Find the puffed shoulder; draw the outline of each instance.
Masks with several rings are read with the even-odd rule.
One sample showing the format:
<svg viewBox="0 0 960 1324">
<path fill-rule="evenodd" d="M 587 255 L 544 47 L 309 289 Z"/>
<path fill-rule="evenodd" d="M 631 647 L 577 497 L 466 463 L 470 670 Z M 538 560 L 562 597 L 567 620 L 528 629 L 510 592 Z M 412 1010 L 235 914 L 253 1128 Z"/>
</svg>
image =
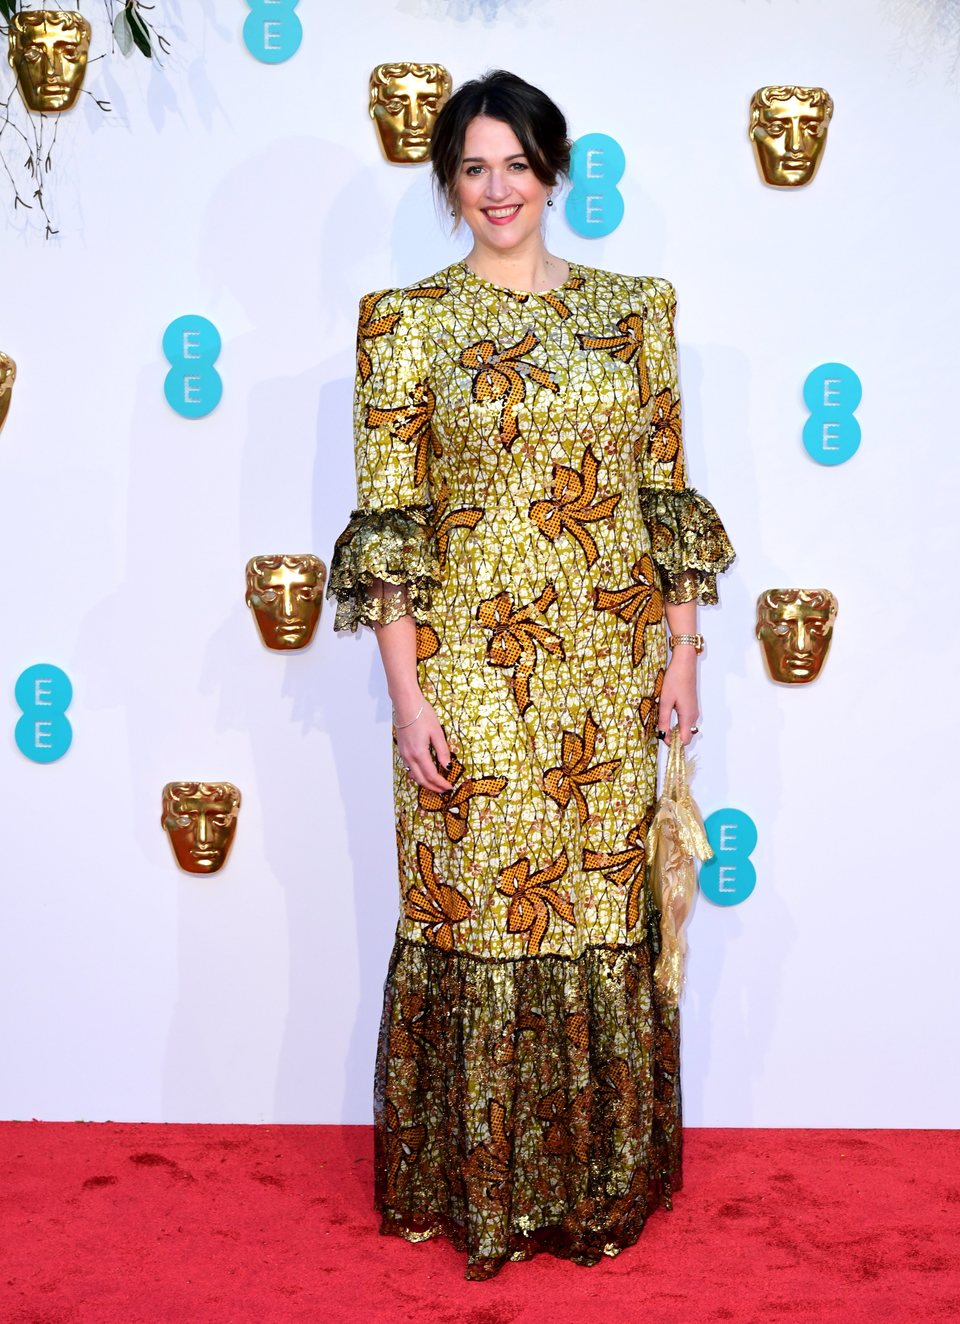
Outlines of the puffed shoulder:
<svg viewBox="0 0 960 1324">
<path fill-rule="evenodd" d="M 600 285 L 606 284 L 615 288 L 620 298 L 634 306 L 639 303 L 645 306 L 651 315 L 659 321 L 672 321 L 676 307 L 676 291 L 672 283 L 665 278 L 652 276 L 638 276 L 609 272 L 596 268 L 580 268 L 595 277 Z"/>
<path fill-rule="evenodd" d="M 672 321 L 676 310 L 676 291 L 672 283 L 664 278 L 656 277 L 643 277 L 641 281 L 648 305 L 659 315 Z"/>
</svg>

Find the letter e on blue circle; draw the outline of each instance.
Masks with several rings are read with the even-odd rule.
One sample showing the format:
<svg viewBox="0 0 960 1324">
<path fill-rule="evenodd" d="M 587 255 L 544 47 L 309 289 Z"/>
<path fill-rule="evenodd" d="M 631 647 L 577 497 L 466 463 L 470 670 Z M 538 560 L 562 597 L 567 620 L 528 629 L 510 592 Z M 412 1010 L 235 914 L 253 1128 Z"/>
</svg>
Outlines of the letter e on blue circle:
<svg viewBox="0 0 960 1324">
<path fill-rule="evenodd" d="M 757 845 L 758 836 L 756 826 L 747 814 L 735 808 L 717 810 L 706 819 L 705 826 L 708 840 L 714 851 L 714 857 L 702 864 L 699 876 L 700 888 L 709 901 L 722 906 L 733 906 L 745 900 L 752 894 L 756 884 L 756 871 L 749 857 Z"/>
<path fill-rule="evenodd" d="M 571 154 L 571 177 L 573 186 L 567 198 L 565 210 L 567 221 L 576 234 L 588 238 L 602 238 L 614 232 L 624 216 L 624 200 L 617 187 L 625 172 L 626 160 L 622 147 L 616 140 L 606 134 L 592 133 L 583 136 L 574 143 Z"/>
<path fill-rule="evenodd" d="M 35 664 L 24 671 L 16 682 L 15 699 L 23 714 L 16 724 L 15 737 L 17 746 L 23 755 L 35 763 L 51 763 L 62 757 L 71 746 L 73 732 L 65 713 L 73 698 L 72 684 L 66 674 L 58 667 L 48 664 Z"/>
<path fill-rule="evenodd" d="M 299 49 L 303 35 L 301 21 L 294 11 L 299 0 L 248 0 L 250 11 L 243 25 L 243 38 L 248 51 L 258 60 L 267 64 L 278 64 L 290 59 Z"/>
<path fill-rule="evenodd" d="M 858 375 L 849 366 L 836 362 L 822 364 L 807 376 L 803 390 L 804 401 L 811 414 L 803 428 L 803 443 L 810 457 L 821 465 L 834 466 L 844 463 L 856 453 L 861 441 L 861 427 L 854 414 L 862 398 L 862 386 Z"/>
<path fill-rule="evenodd" d="M 171 366 L 164 383 L 164 394 L 170 407 L 183 418 L 193 419 L 205 417 L 219 404 L 223 389 L 220 375 L 213 366 L 221 351 L 221 337 L 215 325 L 200 315 L 185 315 L 174 320 L 166 329 L 163 339 L 163 352 Z"/>
</svg>

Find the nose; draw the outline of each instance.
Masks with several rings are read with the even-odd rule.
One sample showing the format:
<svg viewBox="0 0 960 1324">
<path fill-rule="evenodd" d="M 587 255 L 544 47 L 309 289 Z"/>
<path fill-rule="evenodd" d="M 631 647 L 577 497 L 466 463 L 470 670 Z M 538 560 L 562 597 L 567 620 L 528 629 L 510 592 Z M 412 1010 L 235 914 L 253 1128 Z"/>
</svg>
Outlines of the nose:
<svg viewBox="0 0 960 1324">
<path fill-rule="evenodd" d="M 62 55 L 55 46 L 43 48 L 41 59 L 41 71 L 44 81 L 55 79 L 61 79 L 63 74 L 63 66 Z"/>
<path fill-rule="evenodd" d="M 511 187 L 506 173 L 495 169 L 491 169 L 488 176 L 486 193 L 489 198 L 494 201 L 502 200 L 509 195 Z"/>
<path fill-rule="evenodd" d="M 787 132 L 787 149 L 790 154 L 801 154 L 803 149 L 802 132 L 798 121 L 790 120 Z"/>
<path fill-rule="evenodd" d="M 206 814 L 200 809 L 197 817 L 196 840 L 198 845 L 202 847 L 206 846 L 210 843 L 211 835 L 208 828 Z"/>
<path fill-rule="evenodd" d="M 796 627 L 796 648 L 798 652 L 806 652 L 809 644 L 809 631 L 802 621 L 798 621 Z"/>
<path fill-rule="evenodd" d="M 404 113 L 404 119 L 405 127 L 409 130 L 420 130 L 424 128 L 426 123 L 426 114 L 421 104 L 419 97 L 413 97 L 406 107 Z"/>
<path fill-rule="evenodd" d="M 283 590 L 282 605 L 283 603 L 283 614 L 286 619 L 291 619 L 294 615 L 292 596 L 292 591 L 289 586 L 285 586 Z"/>
</svg>

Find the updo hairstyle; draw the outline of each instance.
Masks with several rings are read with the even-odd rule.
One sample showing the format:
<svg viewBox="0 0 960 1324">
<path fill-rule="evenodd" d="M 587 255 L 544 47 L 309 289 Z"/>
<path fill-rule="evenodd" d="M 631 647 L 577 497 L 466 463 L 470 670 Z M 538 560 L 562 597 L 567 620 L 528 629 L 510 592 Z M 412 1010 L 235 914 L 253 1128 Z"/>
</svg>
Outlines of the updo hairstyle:
<svg viewBox="0 0 960 1324">
<path fill-rule="evenodd" d="M 493 70 L 478 79 L 463 83 L 445 103 L 438 114 L 432 133 L 430 153 L 435 189 L 459 220 L 460 211 L 456 192 L 463 160 L 465 135 L 468 126 L 475 117 L 484 115 L 507 124 L 514 132 L 537 179 L 546 186 L 555 186 L 561 178 L 569 178 L 571 144 L 568 137 L 565 117 L 557 105 L 542 91 L 515 75 L 503 70 Z"/>
</svg>

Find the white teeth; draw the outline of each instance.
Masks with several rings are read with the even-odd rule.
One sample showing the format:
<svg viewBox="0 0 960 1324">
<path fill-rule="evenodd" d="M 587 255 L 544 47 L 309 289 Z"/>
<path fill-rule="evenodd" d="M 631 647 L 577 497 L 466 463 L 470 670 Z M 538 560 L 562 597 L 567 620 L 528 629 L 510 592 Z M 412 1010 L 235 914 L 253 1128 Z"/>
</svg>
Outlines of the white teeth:
<svg viewBox="0 0 960 1324">
<path fill-rule="evenodd" d="M 487 214 L 493 218 L 503 218 L 515 214 L 519 209 L 519 205 L 506 208 L 492 209 L 487 209 Z"/>
</svg>

